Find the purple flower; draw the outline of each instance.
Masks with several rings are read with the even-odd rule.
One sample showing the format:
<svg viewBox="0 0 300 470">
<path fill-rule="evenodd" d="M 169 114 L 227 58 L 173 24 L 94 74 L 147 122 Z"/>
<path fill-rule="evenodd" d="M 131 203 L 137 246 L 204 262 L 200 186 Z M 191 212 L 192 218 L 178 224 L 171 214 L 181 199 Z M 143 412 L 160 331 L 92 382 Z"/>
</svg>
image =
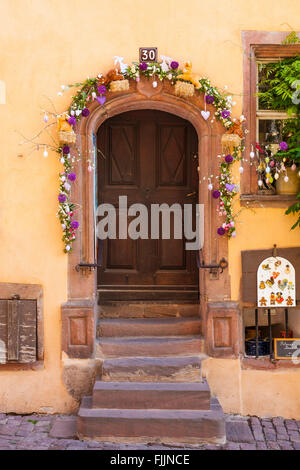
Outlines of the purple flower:
<svg viewBox="0 0 300 470">
<path fill-rule="evenodd" d="M 288 149 L 288 144 L 284 141 L 282 141 L 282 143 L 281 141 L 279 145 L 280 149 L 280 150 L 285 151 Z"/>
<path fill-rule="evenodd" d="M 102 85 L 97 88 L 99 94 L 105 94 L 107 90 L 105 85 Z"/>
<path fill-rule="evenodd" d="M 223 119 L 225 119 L 229 117 L 230 116 L 230 112 L 227 110 L 223 110 L 221 114 Z"/>
<path fill-rule="evenodd" d="M 214 97 L 211 95 L 207 95 L 205 98 L 207 104 L 213 104 L 214 100 Z"/>
<path fill-rule="evenodd" d="M 104 96 L 99 96 L 96 98 L 99 103 L 101 106 L 105 103 L 106 99 L 106 97 Z"/>
<path fill-rule="evenodd" d="M 143 71 L 147 70 L 148 66 L 147 63 L 143 62 L 139 64 L 139 68 L 142 72 Z"/>
<path fill-rule="evenodd" d="M 78 229 L 79 225 L 78 221 L 75 220 L 71 222 L 71 227 L 74 229 Z"/>
<path fill-rule="evenodd" d="M 179 65 L 180 64 L 176 61 L 172 61 L 170 64 L 171 69 L 175 70 L 178 69 Z"/>
<path fill-rule="evenodd" d="M 218 199 L 220 196 L 220 191 L 218 190 L 214 190 L 212 193 L 213 198 Z"/>
<path fill-rule="evenodd" d="M 229 154 L 230 155 L 226 155 L 225 159 L 226 163 L 231 163 L 233 161 L 233 157 Z"/>
<path fill-rule="evenodd" d="M 217 231 L 218 235 L 222 236 L 223 235 L 225 234 L 225 229 L 223 227 L 219 227 Z"/>
<path fill-rule="evenodd" d="M 76 118 L 73 116 L 72 116 L 68 119 L 68 123 L 73 126 L 74 125 L 76 124 Z"/>
<path fill-rule="evenodd" d="M 84 108 L 82 111 L 82 116 L 86 117 L 89 116 L 90 112 L 88 109 L 89 108 Z"/>
<path fill-rule="evenodd" d="M 74 173 L 69 173 L 68 176 L 69 181 L 73 181 L 72 182 L 76 180 L 76 174 Z"/>
<path fill-rule="evenodd" d="M 60 195 L 59 193 L 58 199 L 60 203 L 64 203 L 66 200 L 66 195 L 62 193 Z"/>
<path fill-rule="evenodd" d="M 227 190 L 231 192 L 234 191 L 235 187 L 235 184 L 230 184 L 226 183 L 225 186 Z"/>
<path fill-rule="evenodd" d="M 68 154 L 70 153 L 70 147 L 66 145 L 65 145 L 62 150 L 63 150 L 63 154 L 67 155 Z"/>
</svg>

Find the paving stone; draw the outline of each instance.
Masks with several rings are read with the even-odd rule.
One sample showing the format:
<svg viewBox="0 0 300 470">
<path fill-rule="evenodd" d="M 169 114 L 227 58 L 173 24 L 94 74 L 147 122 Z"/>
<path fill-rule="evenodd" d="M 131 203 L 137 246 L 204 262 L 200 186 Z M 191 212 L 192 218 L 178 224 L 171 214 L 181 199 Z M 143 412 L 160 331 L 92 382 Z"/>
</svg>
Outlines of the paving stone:
<svg viewBox="0 0 300 470">
<path fill-rule="evenodd" d="M 265 437 L 267 441 L 276 441 L 276 433 L 274 431 L 270 431 L 267 429 L 264 430 Z"/>
<path fill-rule="evenodd" d="M 5 424 L 7 425 L 0 425 L 0 435 L 9 435 L 7 436 L 15 435 L 17 431 L 18 427 L 14 425 Z"/>
<path fill-rule="evenodd" d="M 254 442 L 254 439 L 250 428 L 247 422 L 232 422 L 228 421 L 230 422 L 226 422 L 226 432 L 227 438 L 229 441 L 238 442 L 251 442 L 249 443 Z"/>
<path fill-rule="evenodd" d="M 288 436 L 286 428 L 283 426 L 276 426 L 276 430 L 277 434 L 287 435 Z"/>
<path fill-rule="evenodd" d="M 82 441 L 77 441 L 67 446 L 67 450 L 82 450 L 87 448 L 87 443 Z"/>
<path fill-rule="evenodd" d="M 77 418 L 75 417 L 69 417 L 69 419 L 67 420 L 62 420 L 59 418 L 55 420 L 51 430 L 49 434 L 50 437 L 59 438 L 76 438 L 77 434 Z"/>
<path fill-rule="evenodd" d="M 259 418 L 257 417 L 250 417 L 250 421 L 252 426 L 261 426 L 261 423 Z"/>
<path fill-rule="evenodd" d="M 286 434 L 277 434 L 277 441 L 281 440 L 282 441 L 289 441 L 289 436 Z"/>
<path fill-rule="evenodd" d="M 268 449 L 273 450 L 280 450 L 280 447 L 278 443 L 276 442 L 270 441 L 266 443 L 268 444 L 267 445 Z"/>
<path fill-rule="evenodd" d="M 280 417 L 276 417 L 272 419 L 272 421 L 275 426 L 275 427 L 279 426 L 283 427 L 282 426 L 284 427 L 284 419 Z"/>
<path fill-rule="evenodd" d="M 242 443 L 240 444 L 241 450 L 256 450 L 256 444 L 245 443 Z"/>
<path fill-rule="evenodd" d="M 234 442 L 227 442 L 227 444 L 225 446 L 226 449 L 229 450 L 240 450 L 240 445 L 238 443 Z"/>
<path fill-rule="evenodd" d="M 263 441 L 265 440 L 263 432 L 261 426 L 253 426 L 252 429 L 253 434 L 256 441 Z"/>
<path fill-rule="evenodd" d="M 288 432 L 290 439 L 290 440 L 297 441 L 297 442 L 300 441 L 300 433 L 297 431 L 288 431 Z"/>
<path fill-rule="evenodd" d="M 278 440 L 277 442 L 282 450 L 293 450 L 293 448 L 292 443 L 288 441 L 284 441 Z"/>
<path fill-rule="evenodd" d="M 274 427 L 272 422 L 270 421 L 262 420 L 261 423 L 263 427 L 267 429 L 271 429 L 274 430 Z"/>
<path fill-rule="evenodd" d="M 285 424 L 287 428 L 287 429 L 296 430 L 298 429 L 298 426 L 296 421 L 292 420 L 285 420 Z"/>
<path fill-rule="evenodd" d="M 257 450 L 268 450 L 268 448 L 265 442 L 257 442 L 256 444 Z"/>
<path fill-rule="evenodd" d="M 295 450 L 300 450 L 300 442 L 293 442 L 293 446 Z"/>
</svg>

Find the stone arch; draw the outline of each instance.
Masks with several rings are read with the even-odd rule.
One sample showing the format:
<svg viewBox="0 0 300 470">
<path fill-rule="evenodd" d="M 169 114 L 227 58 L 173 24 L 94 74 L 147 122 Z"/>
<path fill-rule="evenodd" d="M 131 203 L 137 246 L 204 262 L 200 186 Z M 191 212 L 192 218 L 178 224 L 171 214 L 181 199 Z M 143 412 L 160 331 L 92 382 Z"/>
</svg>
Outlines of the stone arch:
<svg viewBox="0 0 300 470">
<path fill-rule="evenodd" d="M 221 151 L 221 137 L 225 130 L 219 122 L 203 119 L 201 112 L 204 108 L 204 95 L 196 94 L 186 100 L 175 96 L 173 86 L 167 81 L 159 83 L 157 88 L 153 89 L 151 81 L 143 77 L 139 83 L 130 80 L 130 88 L 127 92 L 108 93 L 105 105 L 101 107 L 95 100 L 89 107 L 90 115 L 79 123 L 77 129 L 77 148 L 82 157 L 74 164 L 78 176 L 77 183 L 71 199 L 80 206 L 80 235 L 74 243 L 72 252 L 68 257 L 68 302 L 62 306 L 62 336 L 63 350 L 71 357 L 86 358 L 92 356 L 94 350 L 96 307 L 96 272 L 85 269 L 75 270 L 79 263 L 94 263 L 94 229 L 95 225 L 94 208 L 94 196 L 95 184 L 93 172 L 88 172 L 84 156 L 94 159 L 93 137 L 103 122 L 111 117 L 128 111 L 146 109 L 158 110 L 177 115 L 189 121 L 194 127 L 198 135 L 199 183 L 203 176 L 218 173 L 219 160 L 217 156 Z M 199 202 L 205 205 L 205 239 L 202 254 L 206 264 L 218 263 L 221 257 L 228 258 L 228 238 L 217 236 L 216 213 L 216 204 L 207 188 L 207 182 L 199 184 Z M 230 299 L 230 286 L 228 269 L 221 275 L 200 268 L 199 279 L 201 286 L 201 296 L 200 305 L 204 332 L 206 332 L 208 305 Z M 208 106 L 212 117 L 214 107 Z"/>
</svg>

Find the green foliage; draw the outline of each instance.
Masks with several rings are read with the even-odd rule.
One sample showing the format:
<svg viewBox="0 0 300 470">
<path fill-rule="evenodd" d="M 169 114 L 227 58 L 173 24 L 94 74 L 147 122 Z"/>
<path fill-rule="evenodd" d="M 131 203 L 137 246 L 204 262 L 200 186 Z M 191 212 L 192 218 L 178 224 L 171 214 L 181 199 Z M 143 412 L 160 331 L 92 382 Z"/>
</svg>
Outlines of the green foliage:
<svg viewBox="0 0 300 470">
<path fill-rule="evenodd" d="M 285 161 L 285 166 L 289 166 L 295 162 L 299 169 L 300 163 L 300 104 L 293 103 L 295 95 L 295 91 L 300 88 L 299 82 L 300 80 L 300 56 L 297 57 L 285 59 L 274 63 L 261 64 L 260 70 L 260 74 L 262 78 L 259 84 L 260 93 L 258 93 L 260 108 L 272 110 L 279 110 L 287 112 L 290 118 L 285 121 L 283 129 L 283 139 L 288 145 L 287 151 L 280 151 L 274 156 L 274 160 Z M 300 228 L 300 202 L 297 202 L 287 209 L 286 214 L 298 215 L 298 219 L 291 229 Z M 295 44 L 300 43 L 300 40 L 295 32 L 291 32 L 286 38 L 283 44 Z M 300 192 L 296 197 L 300 200 Z"/>
<path fill-rule="evenodd" d="M 273 63 L 261 64 L 260 71 L 262 78 L 259 84 L 260 92 L 257 94 L 259 98 L 260 108 L 264 109 L 279 110 L 285 111 L 290 115 L 299 113 L 299 105 L 293 104 L 292 99 L 295 92 L 295 82 L 300 79 L 300 56 L 286 59 Z"/>
<path fill-rule="evenodd" d="M 284 41 L 282 41 L 282 45 L 296 44 L 300 43 L 300 39 L 295 31 L 292 31 L 291 33 L 287 35 Z"/>
</svg>

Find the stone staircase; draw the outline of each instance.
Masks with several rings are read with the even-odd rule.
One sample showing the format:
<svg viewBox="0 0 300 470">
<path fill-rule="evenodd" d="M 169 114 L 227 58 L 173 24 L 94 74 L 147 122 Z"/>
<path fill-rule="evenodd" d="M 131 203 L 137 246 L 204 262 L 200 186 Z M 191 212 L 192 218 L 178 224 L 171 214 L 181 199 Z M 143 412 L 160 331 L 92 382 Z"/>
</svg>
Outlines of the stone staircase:
<svg viewBox="0 0 300 470">
<path fill-rule="evenodd" d="M 204 350 L 205 343 L 201 335 L 201 321 L 198 315 L 198 305 L 180 304 L 128 304 L 115 302 L 102 306 L 97 331 L 98 344 L 97 349 L 97 357 L 102 359 L 102 374 L 95 383 L 92 396 L 83 399 L 78 416 L 78 434 L 81 439 L 90 439 L 103 441 L 144 443 L 153 442 L 197 444 L 204 443 L 225 443 L 225 425 L 223 411 L 217 399 L 211 396 L 209 387 L 201 372 L 201 362 L 206 356 Z"/>
</svg>

